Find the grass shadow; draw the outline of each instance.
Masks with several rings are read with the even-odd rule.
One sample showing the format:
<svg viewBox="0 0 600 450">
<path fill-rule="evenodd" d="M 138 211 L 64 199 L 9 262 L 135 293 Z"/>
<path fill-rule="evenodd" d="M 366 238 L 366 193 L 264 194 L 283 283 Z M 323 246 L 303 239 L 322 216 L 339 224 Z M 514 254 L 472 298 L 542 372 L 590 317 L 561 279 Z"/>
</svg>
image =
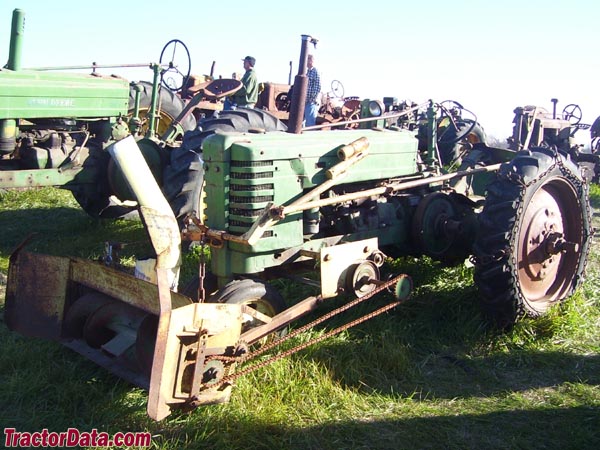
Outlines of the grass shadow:
<svg viewBox="0 0 600 450">
<path fill-rule="evenodd" d="M 390 412 L 390 418 L 380 418 L 367 415 L 362 419 L 333 421 L 302 427 L 286 424 L 271 425 L 240 418 L 232 422 L 218 420 L 209 424 L 183 424 L 177 429 L 166 430 L 155 436 L 155 442 L 168 448 L 189 449 L 274 449 L 283 450 L 394 449 L 511 449 L 518 448 L 558 450 L 569 449 L 577 450 L 596 449 L 600 442 L 600 431 L 596 425 L 600 407 L 561 407 L 550 409 L 532 409 L 462 414 L 458 415 L 451 412 L 443 415 L 427 417 L 399 418 L 399 412 Z M 207 433 L 207 429 L 220 430 L 214 433 Z"/>
<path fill-rule="evenodd" d="M 7 258 L 14 249 L 31 235 L 31 239 L 27 246 L 28 250 L 33 252 L 46 253 L 61 256 L 75 256 L 92 259 L 102 255 L 104 248 L 104 243 L 108 241 L 128 243 L 122 254 L 126 255 L 138 252 L 141 248 L 149 250 L 149 241 L 140 221 L 127 219 L 111 220 L 93 219 L 81 210 L 65 207 L 55 208 L 32 208 L 20 210 L 8 210 L 0 211 L 0 222 L 3 228 L 3 238 L 0 247 L 0 257 Z"/>
</svg>

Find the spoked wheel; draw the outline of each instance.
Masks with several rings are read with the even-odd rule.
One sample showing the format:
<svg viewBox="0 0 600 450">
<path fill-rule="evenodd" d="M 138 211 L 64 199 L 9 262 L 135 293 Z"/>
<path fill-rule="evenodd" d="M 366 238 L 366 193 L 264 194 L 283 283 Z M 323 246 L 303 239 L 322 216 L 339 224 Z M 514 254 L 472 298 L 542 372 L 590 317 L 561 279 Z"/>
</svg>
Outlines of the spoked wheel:
<svg viewBox="0 0 600 450">
<path fill-rule="evenodd" d="M 275 99 L 275 105 L 278 111 L 289 111 L 291 103 L 291 97 L 288 93 L 282 92 L 277 95 Z"/>
<path fill-rule="evenodd" d="M 172 91 L 163 87 L 159 87 L 159 96 L 158 101 L 159 115 L 155 130 L 156 134 L 160 136 L 167 130 L 173 121 L 184 109 L 184 102 Z M 140 89 L 140 103 L 139 118 L 141 121 L 141 127 L 138 133 L 145 137 L 149 127 L 152 92 L 153 84 L 148 82 L 142 81 L 137 83 Z M 192 114 L 188 114 L 181 124 L 185 131 L 193 130 L 196 126 L 196 120 Z M 136 93 L 133 83 L 130 88 L 129 103 L 129 115 L 133 115 Z"/>
<path fill-rule="evenodd" d="M 331 93 L 332 91 L 334 97 L 339 99 L 344 98 L 344 88 L 342 83 L 338 80 L 333 80 L 331 83 Z"/>
<path fill-rule="evenodd" d="M 483 211 L 480 216 L 480 230 L 474 247 L 475 261 L 475 281 L 480 290 L 483 309 L 492 321 L 502 328 L 512 325 L 523 313 L 533 316 L 543 315 L 551 306 L 572 294 L 582 281 L 591 237 L 591 211 L 587 194 L 587 186 L 575 164 L 561 155 L 553 155 L 551 150 L 539 148 L 531 151 L 522 151 L 510 162 L 505 164 L 499 173 L 498 179 L 488 187 L 488 195 Z"/>
<path fill-rule="evenodd" d="M 452 123 L 449 123 L 447 127 L 439 130 L 438 141 L 438 146 L 440 153 L 441 162 L 443 166 L 456 162 L 460 162 L 463 155 L 474 144 L 486 142 L 486 136 L 482 127 L 476 121 L 469 119 L 459 119 Z"/>
<path fill-rule="evenodd" d="M 226 285 L 207 300 L 213 303 L 219 303 L 242 304 L 254 309 L 263 315 L 273 317 L 284 310 L 286 308 L 284 300 L 278 292 L 270 285 L 260 281 L 248 279 L 242 280 L 235 280 Z M 244 314 L 244 319 L 242 326 L 242 333 L 265 323 L 260 318 L 254 317 L 249 314 Z M 259 341 L 259 345 L 263 345 L 276 336 L 270 335 Z M 279 331 L 279 335 L 284 334 Z"/>
<path fill-rule="evenodd" d="M 354 99 L 350 99 L 345 101 L 341 109 L 341 121 L 348 121 L 360 119 L 360 108 L 361 104 L 359 100 Z M 345 125 L 345 128 L 358 128 L 358 123 Z"/>
<path fill-rule="evenodd" d="M 161 76 L 161 80 L 164 86 L 174 92 L 178 92 L 182 89 L 190 75 L 191 67 L 191 60 L 189 51 L 184 43 L 177 39 L 173 39 L 164 46 L 161 52 L 159 61 L 161 65 L 168 65 L 168 67 L 163 69 Z"/>
<path fill-rule="evenodd" d="M 569 121 L 571 125 L 575 125 L 579 124 L 582 118 L 582 111 L 579 105 L 575 104 L 569 104 L 563 108 L 562 115 L 564 120 Z"/>
<path fill-rule="evenodd" d="M 467 142 L 473 144 L 480 142 L 485 142 L 485 135 L 474 114 L 459 103 L 453 100 L 446 100 L 438 104 L 439 112 L 437 122 L 437 143 L 440 150 L 442 160 L 442 164 L 446 165 L 459 157 L 461 153 L 462 142 Z"/>
<path fill-rule="evenodd" d="M 477 121 L 475 115 L 457 102 L 452 100 L 447 100 L 438 104 L 440 109 L 437 121 L 437 144 L 440 152 L 440 156 L 442 165 L 447 165 L 451 163 L 460 161 L 462 155 L 470 144 L 482 143 L 486 143 L 486 137 L 482 128 Z M 465 117 L 466 114 L 471 117 Z"/>
</svg>

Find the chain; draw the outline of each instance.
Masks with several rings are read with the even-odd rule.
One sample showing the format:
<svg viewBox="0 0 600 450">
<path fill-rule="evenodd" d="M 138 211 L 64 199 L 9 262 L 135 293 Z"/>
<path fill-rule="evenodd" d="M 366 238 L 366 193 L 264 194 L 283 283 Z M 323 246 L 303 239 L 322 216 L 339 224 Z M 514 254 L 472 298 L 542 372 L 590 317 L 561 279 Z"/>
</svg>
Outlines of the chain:
<svg viewBox="0 0 600 450">
<path fill-rule="evenodd" d="M 324 334 L 271 357 L 264 361 L 257 363 L 246 368 L 224 377 L 214 386 L 218 387 L 227 384 L 232 384 L 233 381 L 242 376 L 258 370 L 279 360 L 289 356 L 339 333 L 366 321 L 398 306 L 403 301 L 399 300 L 386 305 L 376 310 Z M 275 341 L 264 345 L 248 355 L 239 357 L 215 356 L 208 358 L 210 361 L 216 359 L 230 363 L 237 362 L 245 362 L 253 359 L 271 349 L 280 345 L 284 342 L 349 309 L 371 298 L 400 280 L 405 275 L 401 275 L 393 279 L 384 283 L 364 296 L 356 299 L 324 315 L 304 326 Z"/>
<path fill-rule="evenodd" d="M 200 242 L 201 248 L 200 258 L 198 272 L 199 285 L 198 288 L 198 303 L 204 303 L 206 299 L 206 292 L 204 288 L 204 281 L 206 273 L 206 261 L 205 248 L 206 244 L 203 238 Z"/>
<path fill-rule="evenodd" d="M 590 206 L 581 204 L 578 195 L 577 200 L 579 208 L 582 212 L 587 211 L 587 217 L 582 218 L 580 231 L 582 238 L 582 243 L 584 243 L 588 240 L 591 240 L 596 230 L 592 226 L 592 211 Z M 580 186 L 584 198 L 589 198 L 589 185 L 585 178 L 581 179 L 568 168 L 564 164 L 561 158 L 558 158 L 558 164 L 562 173 L 569 179 L 574 186 Z M 585 249 L 586 254 L 583 260 L 583 266 L 579 272 L 576 275 L 578 279 L 584 274 L 590 252 L 592 246 L 589 242 Z M 587 219 L 587 221 L 590 233 L 586 233 L 584 224 Z M 578 188 L 578 194 L 580 193 Z"/>
</svg>

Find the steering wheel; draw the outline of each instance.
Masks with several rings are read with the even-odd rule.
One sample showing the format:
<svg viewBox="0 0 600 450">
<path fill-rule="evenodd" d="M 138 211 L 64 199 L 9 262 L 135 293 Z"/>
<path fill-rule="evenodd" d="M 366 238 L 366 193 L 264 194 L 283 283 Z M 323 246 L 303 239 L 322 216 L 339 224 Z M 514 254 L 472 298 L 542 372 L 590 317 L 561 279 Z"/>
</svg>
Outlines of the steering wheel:
<svg viewBox="0 0 600 450">
<path fill-rule="evenodd" d="M 459 102 L 452 100 L 446 100 L 437 104 L 440 108 L 440 112 L 441 116 L 456 117 L 460 117 L 464 108 Z"/>
<path fill-rule="evenodd" d="M 582 111 L 578 104 L 569 104 L 563 108 L 562 115 L 564 120 L 569 121 L 571 125 L 576 125 L 580 123 L 582 116 Z"/>
<path fill-rule="evenodd" d="M 161 52 L 159 62 L 161 66 L 161 81 L 164 86 L 173 91 L 177 92 L 181 90 L 189 77 L 191 69 L 191 61 L 190 54 L 185 44 L 181 41 L 177 39 L 172 39 L 163 48 Z M 176 55 L 179 63 L 175 62 Z"/>
<path fill-rule="evenodd" d="M 336 98 L 343 98 L 344 96 L 344 88 L 341 82 L 337 80 L 333 80 L 331 83 L 331 91 Z"/>
<path fill-rule="evenodd" d="M 289 111 L 291 102 L 291 97 L 288 91 L 288 93 L 284 92 L 281 92 L 276 96 L 275 101 L 275 105 L 278 111 Z"/>
<path fill-rule="evenodd" d="M 471 133 L 477 124 L 476 119 L 463 119 L 462 117 L 463 111 L 468 111 L 459 102 L 452 100 L 446 100 L 437 104 L 440 108 L 440 116 L 438 120 L 438 126 L 441 124 L 443 119 L 447 117 L 448 124 L 438 136 L 438 145 L 453 145 L 460 141 Z M 469 113 L 474 116 L 470 111 Z"/>
</svg>

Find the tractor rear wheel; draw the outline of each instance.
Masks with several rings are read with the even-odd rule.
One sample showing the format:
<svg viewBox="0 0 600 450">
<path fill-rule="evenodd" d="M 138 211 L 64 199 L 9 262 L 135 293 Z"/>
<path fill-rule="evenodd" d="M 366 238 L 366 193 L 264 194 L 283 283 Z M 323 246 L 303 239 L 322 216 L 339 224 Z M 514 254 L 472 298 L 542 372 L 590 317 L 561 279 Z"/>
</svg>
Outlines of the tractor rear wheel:
<svg viewBox="0 0 600 450">
<path fill-rule="evenodd" d="M 156 133 L 159 137 L 164 133 L 175 118 L 181 113 L 185 106 L 183 100 L 174 92 L 160 85 L 158 95 L 159 118 L 156 127 Z M 139 117 L 141 121 L 140 135 L 145 135 L 148 129 L 149 116 L 151 105 L 153 83 L 142 81 L 135 84 L 141 87 L 140 98 Z M 181 124 L 185 131 L 193 130 L 196 126 L 196 121 L 193 114 L 188 114 Z M 133 114 L 135 103 L 135 96 L 136 92 L 132 83 L 130 87 L 129 102 L 129 114 Z"/>
<path fill-rule="evenodd" d="M 170 163 L 165 169 L 163 176 L 163 191 L 181 227 L 184 219 L 188 214 L 193 214 L 202 220 L 202 207 L 201 200 L 204 177 L 201 155 L 203 142 L 209 136 L 218 132 L 247 132 L 254 129 L 268 132 L 275 131 L 284 131 L 288 128 L 273 115 L 261 110 L 246 108 L 240 108 L 236 110 L 223 112 L 216 116 L 201 121 L 196 130 L 185 133 L 181 147 L 173 149 L 170 154 Z"/>
<path fill-rule="evenodd" d="M 136 206 L 120 203 L 123 199 L 119 199 L 111 189 L 109 181 L 110 176 L 114 176 L 115 167 L 110 167 L 110 158 L 107 153 L 99 149 L 92 149 L 84 164 L 87 167 L 97 171 L 97 183 L 93 186 L 84 190 L 74 190 L 73 195 L 82 208 L 91 216 L 97 218 L 117 218 L 122 217 L 135 210 Z M 180 114 L 184 107 L 183 101 L 174 93 L 163 87 L 159 92 L 159 100 L 160 112 L 156 130 L 157 134 L 161 135 L 175 118 Z M 141 87 L 139 116 L 142 121 L 141 133 L 145 133 L 147 129 L 148 115 L 150 110 L 152 90 L 152 83 L 146 82 L 138 82 Z M 190 114 L 182 123 L 184 130 L 193 130 L 196 125 L 195 118 Z M 129 113 L 133 114 L 135 98 L 135 90 L 132 84 L 130 88 L 129 105 Z"/>
<path fill-rule="evenodd" d="M 545 148 L 539 148 L 520 152 L 513 160 L 503 165 L 496 180 L 488 186 L 488 193 L 483 210 L 479 217 L 480 229 L 474 246 L 475 268 L 474 279 L 479 289 L 483 313 L 496 325 L 501 328 L 511 327 L 521 315 L 540 316 L 547 312 L 550 307 L 572 294 L 582 281 L 591 237 L 591 210 L 587 193 L 587 186 L 577 167 L 570 159 Z"/>
</svg>

